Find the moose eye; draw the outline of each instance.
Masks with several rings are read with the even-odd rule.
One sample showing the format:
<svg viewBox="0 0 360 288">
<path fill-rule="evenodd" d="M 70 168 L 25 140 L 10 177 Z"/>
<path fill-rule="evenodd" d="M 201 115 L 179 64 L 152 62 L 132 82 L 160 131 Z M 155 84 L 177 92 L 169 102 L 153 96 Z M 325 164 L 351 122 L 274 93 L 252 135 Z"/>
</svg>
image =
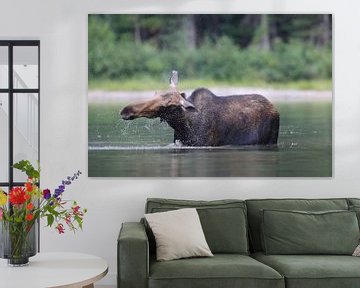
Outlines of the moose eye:
<svg viewBox="0 0 360 288">
<path fill-rule="evenodd" d="M 165 104 L 169 104 L 170 103 L 172 99 L 172 95 L 170 94 L 164 94 L 163 96 L 162 94 L 162 99 Z"/>
<path fill-rule="evenodd" d="M 168 94 L 164 94 L 163 97 L 162 95 L 163 99 L 171 99 L 172 94 L 166 93 Z"/>
</svg>

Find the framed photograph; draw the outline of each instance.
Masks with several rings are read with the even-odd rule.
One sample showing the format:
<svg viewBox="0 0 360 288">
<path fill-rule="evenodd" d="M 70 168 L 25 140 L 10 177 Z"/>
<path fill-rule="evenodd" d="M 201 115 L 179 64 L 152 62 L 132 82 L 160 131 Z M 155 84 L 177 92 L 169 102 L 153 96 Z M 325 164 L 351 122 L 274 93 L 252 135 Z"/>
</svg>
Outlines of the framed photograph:
<svg viewBox="0 0 360 288">
<path fill-rule="evenodd" d="M 332 14 L 89 14 L 88 19 L 88 165 L 89 177 L 332 177 Z"/>
</svg>

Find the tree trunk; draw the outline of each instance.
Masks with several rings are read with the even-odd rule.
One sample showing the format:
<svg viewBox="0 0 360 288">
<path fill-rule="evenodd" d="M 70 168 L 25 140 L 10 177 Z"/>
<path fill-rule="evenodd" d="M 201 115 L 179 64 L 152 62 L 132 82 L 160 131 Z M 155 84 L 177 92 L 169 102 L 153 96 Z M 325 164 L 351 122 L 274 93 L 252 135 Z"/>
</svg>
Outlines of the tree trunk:
<svg viewBox="0 0 360 288">
<path fill-rule="evenodd" d="M 325 45 L 330 44 L 332 35 L 331 21 L 331 14 L 324 14 L 322 18 L 321 24 L 322 32 L 322 43 L 320 44 Z"/>
<path fill-rule="evenodd" d="M 267 14 L 263 14 L 261 15 L 260 30 L 260 34 L 261 32 L 260 39 L 260 47 L 262 50 L 269 51 L 270 49 L 270 36 L 269 21 L 268 16 Z"/>
<path fill-rule="evenodd" d="M 186 15 L 184 18 L 184 30 L 186 35 L 186 39 L 187 47 L 190 49 L 195 49 L 196 47 L 196 35 L 195 16 L 193 15 Z"/>
<path fill-rule="evenodd" d="M 136 44 L 140 44 L 142 43 L 141 34 L 141 30 L 140 26 L 139 19 L 138 15 L 135 15 L 134 22 L 134 39 Z"/>
</svg>

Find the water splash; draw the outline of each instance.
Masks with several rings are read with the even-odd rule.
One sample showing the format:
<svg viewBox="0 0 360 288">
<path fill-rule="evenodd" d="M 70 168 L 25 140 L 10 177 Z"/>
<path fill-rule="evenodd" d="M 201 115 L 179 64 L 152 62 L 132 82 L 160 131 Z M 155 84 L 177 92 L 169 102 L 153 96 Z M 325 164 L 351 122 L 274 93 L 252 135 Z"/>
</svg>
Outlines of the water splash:
<svg viewBox="0 0 360 288">
<path fill-rule="evenodd" d="M 165 146 L 156 145 L 154 146 L 136 146 L 130 145 L 126 146 L 122 145 L 123 146 L 111 145 L 89 145 L 88 150 L 95 151 L 151 151 L 162 150 L 166 151 L 166 150 L 170 151 L 179 150 L 204 150 L 208 151 L 215 150 L 240 150 L 247 151 L 251 150 L 252 151 L 256 150 L 257 151 L 261 150 L 263 151 L 267 150 L 271 151 L 275 151 L 278 149 L 276 145 L 272 146 L 268 145 L 254 145 L 234 146 L 230 145 L 224 146 L 185 146 L 181 143 L 172 143 Z"/>
</svg>

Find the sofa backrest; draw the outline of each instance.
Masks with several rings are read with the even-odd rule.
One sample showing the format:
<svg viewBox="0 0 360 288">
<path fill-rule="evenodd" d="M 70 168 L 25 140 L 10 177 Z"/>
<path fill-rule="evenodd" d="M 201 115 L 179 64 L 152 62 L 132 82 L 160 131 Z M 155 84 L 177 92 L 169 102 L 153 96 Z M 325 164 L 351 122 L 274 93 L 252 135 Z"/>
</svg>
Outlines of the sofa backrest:
<svg viewBox="0 0 360 288">
<path fill-rule="evenodd" d="M 250 242 L 250 248 L 252 252 L 262 251 L 261 238 L 261 231 L 260 227 L 261 223 L 261 215 L 260 211 L 264 209 L 294 210 L 303 211 L 317 211 L 340 210 L 348 210 L 348 203 L 347 199 L 254 199 L 252 200 L 246 200 L 247 211 L 248 215 L 249 234 Z"/>
<path fill-rule="evenodd" d="M 225 200 L 205 201 L 183 200 L 156 198 L 147 198 L 145 213 L 153 213 L 162 212 L 184 208 L 196 208 L 201 222 L 204 234 L 210 249 L 214 253 L 226 253 L 249 254 L 249 249 L 247 227 L 247 215 L 245 201 L 241 200 L 233 200 L 229 199 Z M 154 245 L 154 239 L 150 229 L 147 229 L 151 250 L 153 253 Z"/>
<path fill-rule="evenodd" d="M 347 200 L 349 207 L 360 207 L 360 199 L 358 198 L 348 198 Z"/>
</svg>

